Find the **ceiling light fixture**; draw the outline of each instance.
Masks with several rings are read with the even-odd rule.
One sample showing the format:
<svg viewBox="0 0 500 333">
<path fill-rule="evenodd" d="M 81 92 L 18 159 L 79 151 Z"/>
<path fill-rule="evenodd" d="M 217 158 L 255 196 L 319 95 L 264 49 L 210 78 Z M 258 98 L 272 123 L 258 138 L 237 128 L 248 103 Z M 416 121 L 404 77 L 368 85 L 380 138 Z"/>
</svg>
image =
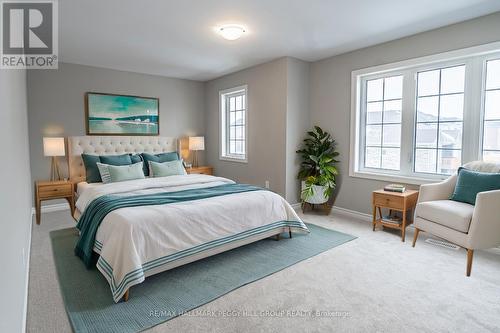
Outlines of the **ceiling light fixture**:
<svg viewBox="0 0 500 333">
<path fill-rule="evenodd" d="M 227 40 L 236 40 L 240 38 L 246 31 L 244 27 L 239 25 L 232 24 L 230 25 L 225 25 L 218 28 L 218 32 L 221 36 Z"/>
</svg>

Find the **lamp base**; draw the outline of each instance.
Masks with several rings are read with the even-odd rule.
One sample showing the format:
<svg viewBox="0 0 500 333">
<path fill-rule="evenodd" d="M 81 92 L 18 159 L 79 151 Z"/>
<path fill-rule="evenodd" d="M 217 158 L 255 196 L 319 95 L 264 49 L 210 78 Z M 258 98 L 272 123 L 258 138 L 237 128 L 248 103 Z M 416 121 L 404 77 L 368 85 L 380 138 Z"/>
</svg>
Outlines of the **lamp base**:
<svg viewBox="0 0 500 333">
<path fill-rule="evenodd" d="M 61 180 L 60 172 L 59 167 L 57 161 L 57 157 L 53 156 L 51 162 L 51 172 L 50 181 L 54 181 Z"/>
<path fill-rule="evenodd" d="M 199 165 L 198 158 L 198 154 L 196 150 L 194 150 L 193 153 L 193 158 L 192 163 L 193 167 L 197 168 Z"/>
</svg>

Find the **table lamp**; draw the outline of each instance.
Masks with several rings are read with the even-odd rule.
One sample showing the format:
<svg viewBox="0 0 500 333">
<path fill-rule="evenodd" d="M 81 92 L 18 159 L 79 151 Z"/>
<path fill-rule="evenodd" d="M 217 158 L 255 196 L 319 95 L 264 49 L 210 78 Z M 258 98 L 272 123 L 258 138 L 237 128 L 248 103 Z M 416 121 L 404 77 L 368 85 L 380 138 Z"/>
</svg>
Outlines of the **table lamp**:
<svg viewBox="0 0 500 333">
<path fill-rule="evenodd" d="M 193 167 L 198 167 L 198 159 L 197 152 L 201 150 L 205 150 L 204 137 L 202 136 L 198 136 L 194 137 L 189 137 L 189 150 L 193 151 Z"/>
<path fill-rule="evenodd" d="M 61 178 L 57 160 L 57 156 L 65 156 L 65 147 L 64 138 L 60 137 L 44 137 L 43 142 L 44 156 L 52 157 L 51 168 L 51 173 L 50 180 L 52 181 L 57 180 L 61 180 Z"/>
</svg>

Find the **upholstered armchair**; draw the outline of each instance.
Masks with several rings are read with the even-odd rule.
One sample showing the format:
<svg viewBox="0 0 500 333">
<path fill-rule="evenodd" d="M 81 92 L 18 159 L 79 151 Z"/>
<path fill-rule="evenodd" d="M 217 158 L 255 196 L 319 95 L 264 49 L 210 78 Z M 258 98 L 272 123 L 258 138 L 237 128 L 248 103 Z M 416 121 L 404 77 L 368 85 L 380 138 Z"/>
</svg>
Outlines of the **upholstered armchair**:
<svg viewBox="0 0 500 333">
<path fill-rule="evenodd" d="M 414 220 L 415 233 L 412 246 L 414 247 L 420 231 L 424 231 L 455 244 L 467 250 L 467 258 L 466 275 L 470 277 L 474 250 L 491 248 L 500 245 L 500 189 L 477 193 L 475 205 L 449 200 L 454 191 L 457 178 L 456 174 L 439 183 L 421 185 Z M 500 164 L 477 161 L 465 164 L 466 169 L 482 172 L 500 172 Z"/>
</svg>

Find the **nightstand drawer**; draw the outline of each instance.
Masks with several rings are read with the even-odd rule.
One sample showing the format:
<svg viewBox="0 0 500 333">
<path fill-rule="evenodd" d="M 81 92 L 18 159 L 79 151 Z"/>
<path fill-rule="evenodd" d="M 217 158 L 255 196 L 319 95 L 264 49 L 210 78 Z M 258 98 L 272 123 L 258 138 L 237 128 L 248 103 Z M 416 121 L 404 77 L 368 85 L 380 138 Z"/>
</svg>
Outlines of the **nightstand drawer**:
<svg viewBox="0 0 500 333">
<path fill-rule="evenodd" d="M 72 194 L 72 188 L 71 184 L 67 184 L 69 185 L 49 185 L 41 186 L 39 189 L 39 193 L 40 197 L 47 198 L 52 197 L 71 196 Z"/>
<path fill-rule="evenodd" d="M 211 170 L 207 169 L 202 169 L 204 170 L 199 170 L 195 172 L 190 172 L 193 174 L 203 174 L 210 175 L 212 174 Z"/>
<path fill-rule="evenodd" d="M 404 198 L 402 197 L 387 195 L 375 194 L 373 199 L 373 203 L 375 206 L 379 206 L 384 207 L 395 209 L 403 209 L 404 202 Z"/>
<path fill-rule="evenodd" d="M 186 170 L 188 174 L 198 174 L 213 175 L 213 169 L 214 168 L 205 166 L 203 167 L 197 167 L 187 168 Z"/>
</svg>

